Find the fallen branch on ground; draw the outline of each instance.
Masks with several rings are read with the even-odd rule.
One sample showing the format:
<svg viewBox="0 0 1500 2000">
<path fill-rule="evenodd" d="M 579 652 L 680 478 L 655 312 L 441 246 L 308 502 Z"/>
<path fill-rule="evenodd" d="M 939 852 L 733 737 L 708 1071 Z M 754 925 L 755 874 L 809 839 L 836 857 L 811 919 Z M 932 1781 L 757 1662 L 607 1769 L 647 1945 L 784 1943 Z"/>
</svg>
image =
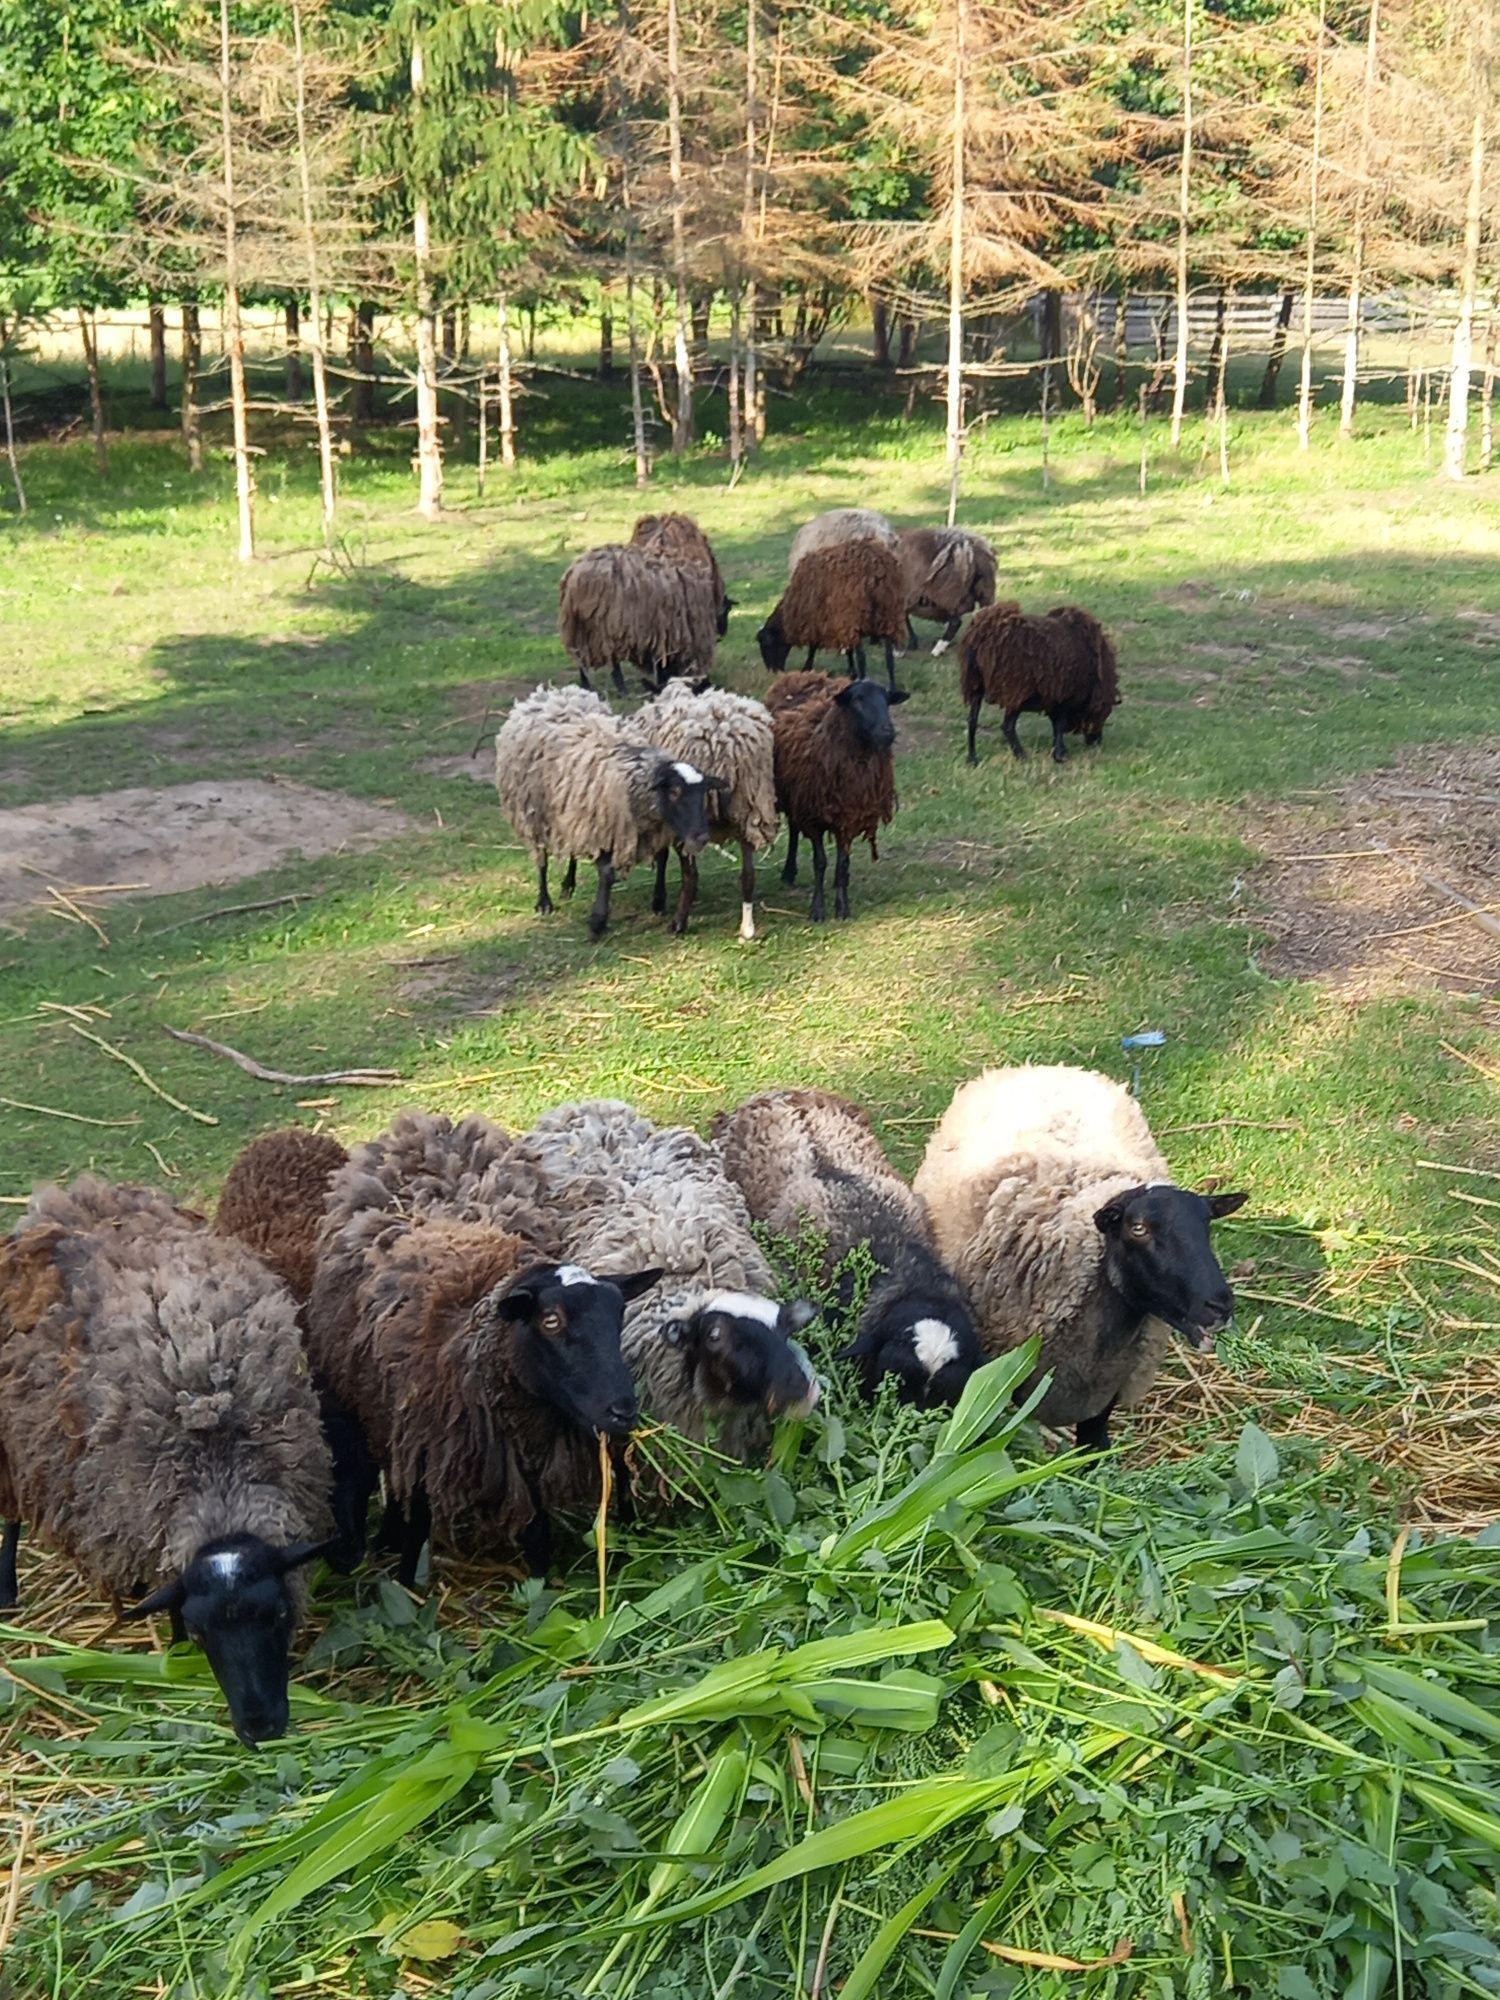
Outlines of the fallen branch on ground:
<svg viewBox="0 0 1500 2000">
<path fill-rule="evenodd" d="M 227 915 L 254 912 L 312 899 L 324 892 L 321 885 L 310 891 L 289 893 L 261 900 L 219 907 L 198 913 L 146 934 L 147 938 L 156 938 L 185 927 Z"/>
<path fill-rule="evenodd" d="M 335 1083 L 373 1087 L 384 1087 L 404 1081 L 400 1073 L 389 1069 L 356 1068 L 314 1073 L 289 1073 L 267 1067 L 234 1048 L 208 1037 L 162 1024 L 164 1032 L 176 1041 L 205 1049 L 230 1061 L 252 1077 L 272 1083 L 296 1085 L 331 1084 Z"/>
<path fill-rule="evenodd" d="M 197 1110 L 173 1096 L 154 1080 L 135 1059 L 76 1022 L 68 1021 L 68 1025 L 74 1033 L 92 1043 L 131 1070 L 149 1090 L 169 1104 L 198 1122 L 215 1127 L 219 1122 L 216 1117 Z"/>
</svg>

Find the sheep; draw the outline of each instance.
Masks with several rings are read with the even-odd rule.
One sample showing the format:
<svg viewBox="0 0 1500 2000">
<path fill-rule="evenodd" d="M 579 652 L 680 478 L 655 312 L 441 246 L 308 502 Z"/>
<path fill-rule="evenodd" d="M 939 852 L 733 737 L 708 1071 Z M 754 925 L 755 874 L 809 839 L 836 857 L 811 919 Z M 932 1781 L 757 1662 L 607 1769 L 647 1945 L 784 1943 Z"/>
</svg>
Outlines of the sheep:
<svg viewBox="0 0 1500 2000">
<path fill-rule="evenodd" d="M 520 1553 L 534 1571 L 549 1560 L 551 1514 L 595 1508 L 601 1483 L 597 1438 L 622 1439 L 636 1423 L 638 1401 L 619 1348 L 624 1306 L 661 1278 L 655 1268 L 602 1277 L 558 1255 L 535 1170 L 507 1134 L 476 1115 L 456 1126 L 438 1114 L 405 1113 L 385 1133 L 357 1148 L 335 1179 L 319 1235 L 306 1334 L 313 1367 L 355 1418 L 386 1479 L 401 1543 L 397 1579 L 411 1587 L 427 1541 L 476 1554 Z"/>
<path fill-rule="evenodd" d="M 782 596 L 756 635 L 764 664 L 774 674 L 784 670 L 792 648 L 807 647 L 806 668 L 810 669 L 819 649 L 843 652 L 851 677 L 864 678 L 866 666 L 863 642 L 867 638 L 883 641 L 889 690 L 895 693 L 895 649 L 906 640 L 906 589 L 900 561 L 894 550 L 870 539 L 862 539 L 812 550 L 800 559 Z"/>
<path fill-rule="evenodd" d="M 517 703 L 496 736 L 496 786 L 502 809 L 538 867 L 537 913 L 552 913 L 547 877 L 549 853 L 570 857 L 561 892 L 572 895 L 579 855 L 595 860 L 598 890 L 588 920 L 589 936 L 597 942 L 607 926 L 612 886 L 638 862 L 663 854 L 676 842 L 680 852 L 694 860 L 710 839 L 708 793 L 728 794 L 728 783 L 655 749 L 596 695 L 581 689 L 542 689 Z M 674 928 L 685 929 L 690 901 L 686 877 Z"/>
<path fill-rule="evenodd" d="M 549 1210 L 568 1254 L 603 1265 L 645 1256 L 666 1273 L 659 1287 L 639 1297 L 626 1314 L 622 1349 L 648 1413 L 699 1440 L 712 1424 L 725 1448 L 748 1459 L 764 1446 L 768 1418 L 807 1414 L 819 1397 L 817 1378 L 794 1339 L 817 1315 L 808 1302 L 775 1303 L 772 1272 L 751 1233 L 748 1210 L 714 1150 L 685 1128 L 659 1127 L 619 1100 L 588 1100 L 554 1109 L 538 1119 L 523 1142 L 550 1192 Z"/>
<path fill-rule="evenodd" d="M 328 1548 L 331 1470 L 289 1293 L 256 1258 L 148 1188 L 83 1176 L 67 1188 L 41 1188 L 0 1248 L 0 1506 L 6 1525 L 0 1560 L 0 1606 L 17 1602 L 16 1553 L 22 1522 L 76 1565 L 94 1590 L 113 1600 L 137 1596 L 126 1618 L 169 1612 L 173 1638 L 201 1645 L 228 1705 L 234 1733 L 249 1747 L 286 1733 L 289 1642 L 306 1609 L 303 1567 Z"/>
<path fill-rule="evenodd" d="M 632 721 L 639 735 L 674 760 L 722 774 L 729 791 L 717 793 L 710 813 L 709 840 L 717 845 L 737 845 L 740 857 L 741 911 L 740 938 L 754 940 L 755 851 L 770 846 L 778 831 L 770 713 L 761 702 L 694 682 L 676 681 L 642 706 Z M 690 910 L 697 888 L 697 863 L 679 847 L 683 899 Z M 658 852 L 653 910 L 660 915 L 666 910 L 667 850 Z M 685 908 L 680 922 L 674 919 L 673 930 L 686 930 Z"/>
<path fill-rule="evenodd" d="M 914 648 L 918 642 L 912 620 L 918 616 L 944 624 L 944 631 L 932 648 L 934 658 L 944 653 L 957 634 L 964 615 L 995 602 L 996 562 L 992 545 L 977 534 L 954 527 L 932 529 L 904 529 L 899 532 L 899 551 L 906 591 L 907 643 Z"/>
<path fill-rule="evenodd" d="M 1016 759 L 1025 756 L 1014 726 L 1019 713 L 1038 711 L 1048 714 L 1053 733 L 1053 759 L 1066 760 L 1065 732 L 1081 732 L 1087 746 L 1099 742 L 1106 719 L 1120 700 L 1115 649 L 1093 616 L 1076 607 L 1058 607 L 1042 616 L 1024 614 L 1017 603 L 1008 600 L 978 611 L 968 627 L 960 649 L 962 695 L 968 705 L 968 764 L 977 764 L 975 740 L 980 707 L 986 700 L 1005 710 L 1001 730 Z"/>
<path fill-rule="evenodd" d="M 983 1343 L 990 1354 L 1011 1350 L 1039 1332 L 1041 1356 L 1027 1389 L 1051 1374 L 1038 1414 L 1048 1425 L 1074 1425 L 1080 1448 L 1104 1449 L 1113 1410 L 1139 1402 L 1155 1380 L 1172 1329 L 1192 1347 L 1211 1352 L 1214 1330 L 1230 1322 L 1235 1300 L 1209 1242 L 1209 1223 L 1242 1207 L 1243 1193 L 1202 1195 L 1173 1185 L 1140 1107 L 1124 1088 L 1104 1075 L 1071 1067 L 1026 1065 L 987 1071 L 959 1088 L 929 1142 L 913 1186 L 929 1208 L 938 1247 L 973 1302 Z"/>
<path fill-rule="evenodd" d="M 628 660 L 639 669 L 648 687 L 661 685 L 673 674 L 712 671 L 723 588 L 703 566 L 634 546 L 606 544 L 584 552 L 569 567 L 559 584 L 559 629 L 563 646 L 577 666 L 580 686 L 590 688 L 590 672 L 609 668 L 617 691 L 626 692 L 622 663 Z"/>
<path fill-rule="evenodd" d="M 754 1220 L 790 1237 L 807 1223 L 825 1239 L 825 1282 L 853 1248 L 866 1244 L 877 1269 L 852 1339 L 839 1357 L 856 1362 L 866 1396 L 873 1396 L 884 1374 L 896 1379 L 902 1400 L 926 1406 L 955 1401 L 969 1376 L 984 1358 L 968 1305 L 957 1282 L 938 1259 L 924 1206 L 890 1164 L 864 1112 L 845 1099 L 819 1090 L 792 1088 L 766 1092 L 715 1118 L 710 1129 L 731 1179 L 740 1187 Z"/>
<path fill-rule="evenodd" d="M 721 570 L 707 537 L 691 517 L 676 513 L 640 517 L 635 523 L 630 545 L 683 564 L 695 564 L 709 573 L 717 636 L 722 639 L 727 633 L 728 619 L 735 602 L 726 594 Z"/>
<path fill-rule="evenodd" d="M 781 675 L 768 690 L 766 704 L 772 713 L 776 800 L 788 823 L 788 852 L 781 879 L 788 887 L 796 883 L 799 834 L 807 834 L 813 853 L 814 887 L 809 915 L 812 922 L 824 922 L 825 834 L 832 834 L 836 848 L 834 917 L 847 920 L 850 850 L 856 839 L 868 839 L 872 859 L 878 859 L 877 832 L 897 810 L 893 749 L 896 734 L 889 710 L 908 698 L 904 690 L 889 694 L 868 680 L 835 680 L 806 671 Z"/>
<path fill-rule="evenodd" d="M 857 540 L 875 540 L 893 550 L 897 548 L 897 534 L 885 516 L 874 510 L 859 508 L 839 508 L 826 511 L 803 525 L 795 534 L 789 553 L 788 576 L 794 572 L 805 555 L 814 551 Z"/>
</svg>

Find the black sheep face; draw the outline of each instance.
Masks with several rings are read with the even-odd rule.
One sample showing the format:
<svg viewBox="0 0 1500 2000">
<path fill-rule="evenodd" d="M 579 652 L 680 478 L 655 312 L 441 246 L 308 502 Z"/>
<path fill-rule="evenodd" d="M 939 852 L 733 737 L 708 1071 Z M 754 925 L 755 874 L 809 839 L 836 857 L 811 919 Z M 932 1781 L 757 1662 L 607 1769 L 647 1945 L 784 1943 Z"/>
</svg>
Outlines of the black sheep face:
<svg viewBox="0 0 1500 2000">
<path fill-rule="evenodd" d="M 818 1316 L 815 1307 L 803 1299 L 782 1305 L 754 1294 L 717 1292 L 689 1316 L 668 1321 L 661 1332 L 665 1343 L 682 1351 L 690 1367 L 698 1397 L 706 1409 L 759 1408 L 769 1416 L 806 1416 L 820 1399 L 817 1378 L 795 1337 Z"/>
<path fill-rule="evenodd" d="M 840 1357 L 855 1362 L 865 1397 L 873 1399 L 884 1376 L 895 1378 L 901 1400 L 927 1409 L 955 1403 L 973 1372 L 985 1358 L 971 1323 L 938 1305 L 907 1300 L 901 1301 L 841 1351 Z"/>
<path fill-rule="evenodd" d="M 685 761 L 664 759 L 658 768 L 655 779 L 655 790 L 660 817 L 683 852 L 692 858 L 708 845 L 711 821 L 709 793 L 727 799 L 730 788 L 723 779 L 702 773 Z"/>
<path fill-rule="evenodd" d="M 1209 1223 L 1240 1209 L 1248 1197 L 1243 1192 L 1205 1196 L 1164 1182 L 1130 1189 L 1098 1211 L 1093 1219 L 1103 1236 L 1107 1277 L 1133 1310 L 1163 1319 L 1194 1348 L 1212 1353 L 1215 1332 L 1231 1322 L 1235 1299 L 1210 1245 Z"/>
<path fill-rule="evenodd" d="M 296 1608 L 286 1580 L 292 1571 L 332 1549 L 333 1543 L 317 1542 L 278 1548 L 249 1533 L 217 1538 L 201 1545 L 179 1577 L 124 1613 L 132 1618 L 170 1611 L 174 1638 L 188 1637 L 202 1648 L 228 1704 L 235 1733 L 248 1748 L 285 1734 L 289 1717 L 289 1643 L 296 1624 Z"/>
<path fill-rule="evenodd" d="M 756 634 L 764 666 L 771 673 L 778 674 L 785 670 L 791 649 L 777 612 L 773 612 Z"/>
<path fill-rule="evenodd" d="M 587 1434 L 623 1437 L 633 1428 L 639 1415 L 635 1388 L 621 1353 L 620 1340 L 625 1306 L 660 1280 L 660 1269 L 610 1277 L 597 1276 L 575 1265 L 538 1266 L 506 1287 L 495 1302 L 496 1315 L 515 1329 L 515 1368 L 523 1387 Z"/>
<path fill-rule="evenodd" d="M 856 679 L 847 683 L 834 697 L 836 703 L 850 719 L 857 740 L 864 748 L 877 753 L 888 751 L 895 745 L 896 732 L 889 710 L 909 698 L 907 690 L 887 691 L 870 679 Z"/>
</svg>

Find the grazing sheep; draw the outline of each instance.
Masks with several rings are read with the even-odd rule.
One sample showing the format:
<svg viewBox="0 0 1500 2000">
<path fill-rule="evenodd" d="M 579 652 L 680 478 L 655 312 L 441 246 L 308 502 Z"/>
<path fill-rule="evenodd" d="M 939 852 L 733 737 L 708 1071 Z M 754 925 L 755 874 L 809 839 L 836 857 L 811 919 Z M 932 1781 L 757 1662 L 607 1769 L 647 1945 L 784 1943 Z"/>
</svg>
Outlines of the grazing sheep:
<svg viewBox="0 0 1500 2000">
<path fill-rule="evenodd" d="M 699 682 L 676 681 L 642 706 L 632 721 L 638 734 L 673 760 L 720 773 L 729 790 L 713 794 L 708 837 L 713 844 L 738 846 L 741 868 L 741 938 L 754 939 L 755 852 L 772 844 L 777 830 L 771 718 L 764 704 L 726 691 L 711 690 Z M 680 921 L 674 919 L 673 930 L 684 930 L 697 887 L 697 862 L 678 847 L 681 874 Z M 665 913 L 667 850 L 658 852 L 654 912 Z"/>
<path fill-rule="evenodd" d="M 709 573 L 718 638 L 724 638 L 734 601 L 726 594 L 721 570 L 707 537 L 691 517 L 676 513 L 643 516 L 635 522 L 630 545 L 683 564 L 696 564 Z"/>
<path fill-rule="evenodd" d="M 544 1567 L 550 1550 L 550 1515 L 597 1507 L 600 1475 L 597 1437 L 623 1438 L 636 1422 L 636 1395 L 619 1349 L 625 1303 L 657 1282 L 658 1269 L 604 1278 L 555 1257 L 551 1224 L 534 1203 L 540 1190 L 534 1167 L 506 1133 L 475 1116 L 456 1126 L 437 1114 L 406 1113 L 383 1135 L 357 1148 L 336 1177 L 319 1237 L 315 1280 L 307 1315 L 308 1342 L 314 1368 L 357 1419 L 399 1513 L 399 1580 L 411 1586 L 427 1540 L 488 1557 L 519 1549 L 533 1568 Z"/>
<path fill-rule="evenodd" d="M 993 604 L 974 615 L 960 648 L 962 694 L 968 705 L 968 764 L 977 763 L 975 740 L 980 707 L 986 700 L 1004 710 L 1002 732 L 1016 758 L 1025 756 L 1014 726 L 1019 713 L 1040 711 L 1048 715 L 1053 730 L 1053 760 L 1066 759 L 1065 733 L 1081 732 L 1087 745 L 1099 742 L 1106 719 L 1120 700 L 1115 649 L 1093 616 L 1076 607 L 1058 607 L 1044 615 L 1026 615 L 1014 601 Z"/>
<path fill-rule="evenodd" d="M 757 634 L 763 662 L 771 673 L 783 672 L 792 648 L 807 647 L 806 669 L 810 669 L 819 649 L 843 652 L 851 676 L 862 679 L 867 671 L 863 642 L 867 638 L 883 641 L 889 689 L 895 693 L 895 649 L 906 640 L 906 589 L 900 561 L 895 551 L 873 540 L 862 539 L 809 551 L 798 563 L 781 598 Z"/>
<path fill-rule="evenodd" d="M 913 1186 L 927 1204 L 938 1246 L 973 1301 L 983 1343 L 990 1353 L 1008 1351 L 1039 1332 L 1042 1352 L 1028 1389 L 1050 1371 L 1052 1381 L 1037 1414 L 1049 1425 L 1074 1425 L 1080 1447 L 1104 1448 L 1112 1410 L 1139 1402 L 1154 1382 L 1171 1328 L 1196 1348 L 1211 1352 L 1214 1330 L 1230 1320 L 1234 1298 L 1209 1244 L 1209 1222 L 1243 1206 L 1244 1194 L 1201 1195 L 1173 1185 L 1139 1106 L 1122 1086 L 1100 1074 L 1069 1067 L 1025 1066 L 988 1071 L 959 1089 L 932 1136 Z"/>
<path fill-rule="evenodd" d="M 664 854 L 675 842 L 683 854 L 695 859 L 710 839 L 708 793 L 728 793 L 727 783 L 642 742 L 631 721 L 615 715 L 599 697 L 582 689 L 543 689 L 517 703 L 496 736 L 496 784 L 502 810 L 529 850 L 538 868 L 537 912 L 548 915 L 554 908 L 546 878 L 550 853 L 570 857 L 561 893 L 572 895 L 579 856 L 595 860 L 598 891 L 587 922 L 590 938 L 599 939 L 607 926 L 612 886 L 637 863 Z M 674 928 L 685 928 L 690 900 L 685 879 Z"/>
<path fill-rule="evenodd" d="M 606 1266 L 630 1258 L 646 1258 L 665 1274 L 657 1288 L 641 1296 L 627 1311 L 622 1347 L 647 1411 L 697 1439 L 712 1422 L 726 1448 L 748 1459 L 764 1446 L 769 1418 L 805 1414 L 818 1399 L 818 1383 L 794 1338 L 817 1314 L 807 1301 L 778 1304 L 767 1296 L 775 1281 L 751 1233 L 745 1202 L 714 1151 L 688 1129 L 657 1126 L 621 1101 L 593 1099 L 544 1113 L 523 1142 L 549 1190 L 549 1210 L 569 1254 Z"/>
<path fill-rule="evenodd" d="M 927 1406 L 954 1401 L 984 1356 L 963 1292 L 937 1256 L 924 1206 L 890 1164 L 864 1112 L 845 1099 L 817 1090 L 792 1088 L 759 1094 L 714 1120 L 711 1131 L 731 1179 L 741 1188 L 753 1219 L 791 1237 L 808 1223 L 825 1238 L 825 1282 L 853 1248 L 866 1244 L 877 1269 L 851 1342 L 841 1356 L 857 1362 L 866 1396 L 873 1396 L 883 1375 L 895 1377 L 903 1400 Z"/>
<path fill-rule="evenodd" d="M 788 820 L 788 853 L 781 880 L 789 886 L 796 882 L 799 834 L 809 836 L 815 873 L 810 920 L 824 922 L 825 835 L 831 834 L 836 846 L 835 917 L 847 919 L 850 851 L 855 840 L 868 839 L 872 859 L 878 859 L 877 829 L 892 820 L 898 804 L 894 773 L 895 730 L 889 708 L 908 699 L 904 690 L 889 694 L 868 680 L 835 680 L 805 671 L 781 675 L 768 690 L 766 705 L 772 712 L 777 805 Z"/>
<path fill-rule="evenodd" d="M 288 1643 L 305 1610 L 303 1566 L 326 1549 L 331 1472 L 290 1297 L 281 1283 L 241 1245 L 223 1240 L 152 1191 L 84 1176 L 67 1189 L 41 1188 L 0 1248 L 0 1510 L 7 1524 L 0 1559 L 0 1606 L 17 1602 L 15 1555 L 22 1521 L 78 1567 L 94 1590 L 114 1600 L 148 1591 L 124 1616 L 169 1612 L 174 1639 L 200 1644 L 228 1703 L 234 1731 L 247 1746 L 284 1734 L 288 1722 Z"/>
<path fill-rule="evenodd" d="M 722 587 L 701 564 L 682 561 L 635 546 L 608 544 L 587 551 L 572 562 L 559 584 L 559 627 L 562 644 L 578 668 L 580 686 L 590 688 L 590 673 L 608 668 L 618 692 L 626 692 L 622 663 L 628 661 L 637 667 L 649 687 L 660 686 L 674 674 L 711 671 L 715 660 L 717 624 L 722 604 Z"/>
<path fill-rule="evenodd" d="M 952 527 L 936 529 L 904 529 L 899 532 L 899 550 L 905 584 L 908 645 L 915 647 L 918 642 L 912 620 L 917 617 L 942 623 L 945 629 L 932 648 L 933 657 L 943 654 L 956 636 L 964 615 L 995 602 L 996 562 L 993 546 L 978 534 Z"/>
<path fill-rule="evenodd" d="M 788 576 L 796 570 L 803 557 L 811 552 L 857 540 L 874 540 L 894 550 L 897 546 L 897 533 L 885 516 L 874 510 L 859 508 L 839 508 L 826 511 L 803 525 L 794 537 L 789 554 Z"/>
</svg>

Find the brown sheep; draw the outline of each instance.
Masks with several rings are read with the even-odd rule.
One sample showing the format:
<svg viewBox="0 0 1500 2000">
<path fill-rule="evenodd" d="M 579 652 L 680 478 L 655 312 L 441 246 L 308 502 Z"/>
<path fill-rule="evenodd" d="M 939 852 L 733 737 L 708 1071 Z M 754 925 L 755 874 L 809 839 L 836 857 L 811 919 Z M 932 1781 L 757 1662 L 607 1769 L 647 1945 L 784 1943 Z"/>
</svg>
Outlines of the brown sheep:
<svg viewBox="0 0 1500 2000">
<path fill-rule="evenodd" d="M 608 668 L 619 693 L 626 692 L 622 662 L 636 665 L 649 688 L 660 688 L 672 675 L 711 671 L 715 661 L 718 606 L 710 576 L 698 564 L 685 564 L 639 547 L 609 544 L 586 551 L 571 564 L 559 584 L 559 631 L 564 648 L 577 665 L 580 685 L 591 688 L 590 673 Z"/>
<path fill-rule="evenodd" d="M 800 559 L 777 606 L 757 634 L 763 661 L 769 672 L 782 673 L 792 649 L 806 646 L 808 670 L 819 650 L 843 652 L 851 677 L 863 680 L 866 670 L 864 639 L 883 641 L 889 690 L 895 694 L 895 648 L 904 643 L 906 628 L 906 590 L 900 560 L 891 549 L 874 540 L 860 539 L 810 551 Z"/>
<path fill-rule="evenodd" d="M 850 851 L 855 840 L 867 839 L 873 859 L 878 859 L 877 830 L 892 819 L 897 807 L 893 754 L 895 732 L 889 709 L 909 698 L 903 690 L 888 693 L 869 680 L 836 680 L 808 671 L 780 675 L 767 692 L 766 704 L 772 713 L 777 806 L 787 817 L 790 844 L 781 880 L 789 886 L 796 882 L 799 834 L 807 834 L 813 852 L 814 888 L 809 914 L 812 922 L 824 922 L 825 834 L 836 842 L 835 917 L 847 920 Z"/>
<path fill-rule="evenodd" d="M 215 1219 L 216 1231 L 246 1244 L 280 1277 L 301 1307 L 312 1293 L 317 1232 L 328 1197 L 330 1178 L 348 1160 L 345 1149 L 333 1136 L 294 1126 L 265 1134 L 246 1145 L 235 1161 L 221 1191 Z"/>
<path fill-rule="evenodd" d="M 940 656 L 954 639 L 965 614 L 995 602 L 996 562 L 993 548 L 983 537 L 963 529 L 948 527 L 935 529 L 903 529 L 898 534 L 906 591 L 907 643 L 913 648 L 919 643 L 911 620 L 916 617 L 942 623 L 945 629 L 932 648 L 933 657 Z"/>
<path fill-rule="evenodd" d="M 641 516 L 635 523 L 630 545 L 664 557 L 678 564 L 695 564 L 707 570 L 710 575 L 718 638 L 725 637 L 730 612 L 735 602 L 727 596 L 721 570 L 707 537 L 691 517 L 677 513 Z"/>
<path fill-rule="evenodd" d="M 986 701 L 1003 709 L 1002 733 L 1017 759 L 1025 754 L 1015 732 L 1016 717 L 1023 712 L 1044 712 L 1052 724 L 1054 760 L 1066 759 L 1065 733 L 1081 732 L 1087 745 L 1099 742 L 1106 719 L 1120 700 L 1115 652 L 1107 635 L 1091 615 L 1077 607 L 1058 607 L 1044 615 L 1026 614 L 1011 600 L 978 611 L 965 633 L 960 652 L 962 694 L 968 705 L 968 764 L 977 764 L 975 742 L 980 706 Z"/>
</svg>

